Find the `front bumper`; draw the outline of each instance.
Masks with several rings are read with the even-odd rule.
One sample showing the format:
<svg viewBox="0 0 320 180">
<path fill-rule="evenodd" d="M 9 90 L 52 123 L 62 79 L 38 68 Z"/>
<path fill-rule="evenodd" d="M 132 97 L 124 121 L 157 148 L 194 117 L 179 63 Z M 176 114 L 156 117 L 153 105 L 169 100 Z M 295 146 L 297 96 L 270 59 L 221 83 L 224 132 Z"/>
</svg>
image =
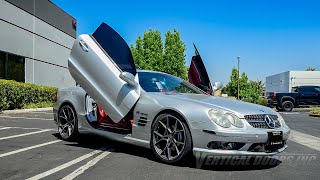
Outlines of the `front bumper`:
<svg viewBox="0 0 320 180">
<path fill-rule="evenodd" d="M 251 128 L 245 130 L 239 131 L 222 130 L 212 131 L 209 133 L 199 129 L 197 130 L 193 130 L 193 136 L 196 136 L 193 139 L 193 152 L 196 157 L 204 155 L 209 155 L 224 156 L 222 155 L 231 156 L 272 156 L 281 152 L 285 150 L 287 147 L 286 143 L 289 137 L 290 131 L 289 127 L 285 125 L 280 128 L 273 129 L 269 129 Z M 230 150 L 217 148 L 213 148 L 208 146 L 210 142 L 227 142 L 231 143 L 242 144 L 238 149 L 232 149 Z M 283 140 L 281 145 L 271 146 L 268 143 L 269 138 L 267 133 L 274 131 L 281 131 Z M 255 149 L 257 147 L 264 147 L 260 148 Z M 268 147 L 269 149 L 265 148 Z"/>
<path fill-rule="evenodd" d="M 232 150 L 213 150 L 201 148 L 193 148 L 193 152 L 196 158 L 200 158 L 208 156 L 212 156 L 212 155 L 224 157 L 222 156 L 253 156 L 251 157 L 258 156 L 272 156 L 284 151 L 287 147 L 286 143 L 283 147 L 273 152 L 268 153 L 266 152 L 252 152 L 248 151 Z"/>
</svg>

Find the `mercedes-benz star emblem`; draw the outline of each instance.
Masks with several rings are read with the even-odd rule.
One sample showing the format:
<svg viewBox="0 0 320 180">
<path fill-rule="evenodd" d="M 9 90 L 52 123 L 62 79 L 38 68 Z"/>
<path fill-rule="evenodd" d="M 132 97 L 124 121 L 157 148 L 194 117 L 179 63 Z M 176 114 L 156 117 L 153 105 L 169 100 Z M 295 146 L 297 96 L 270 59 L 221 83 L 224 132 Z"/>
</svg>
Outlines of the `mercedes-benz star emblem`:
<svg viewBox="0 0 320 180">
<path fill-rule="evenodd" d="M 266 115 L 264 119 L 268 126 L 273 129 L 274 127 L 275 129 L 275 122 L 271 116 L 267 115 Z"/>
</svg>

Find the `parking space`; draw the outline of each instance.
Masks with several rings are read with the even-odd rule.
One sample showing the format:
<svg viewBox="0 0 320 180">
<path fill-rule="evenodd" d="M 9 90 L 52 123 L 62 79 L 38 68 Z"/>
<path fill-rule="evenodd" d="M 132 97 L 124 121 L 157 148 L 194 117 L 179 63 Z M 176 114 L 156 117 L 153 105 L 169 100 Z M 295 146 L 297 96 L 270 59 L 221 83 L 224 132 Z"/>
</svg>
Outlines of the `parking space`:
<svg viewBox="0 0 320 180">
<path fill-rule="evenodd" d="M 79 167 L 84 165 L 97 156 L 107 150 L 111 148 L 109 141 L 105 139 L 95 136 L 85 136 L 76 142 L 68 142 L 60 140 L 55 129 L 28 128 L 15 127 L 5 129 L 6 132 L 2 133 L 0 137 L 0 155 L 1 161 L 0 165 L 1 179 L 22 179 L 29 178 L 34 179 L 45 178 L 60 179 L 71 173 Z M 17 122 L 20 120 L 13 120 L 22 125 L 25 123 L 30 123 L 30 121 Z M 8 119 L 7 121 L 12 121 L 12 119 Z M 54 122 L 48 122 L 48 128 L 50 123 Z"/>
<path fill-rule="evenodd" d="M 320 118 L 312 117 L 309 116 L 309 112 L 303 111 L 299 112 L 297 112 L 281 113 L 289 127 L 300 132 L 305 133 L 318 137 L 320 137 L 320 127 L 319 129 Z"/>
<path fill-rule="evenodd" d="M 241 178 L 258 179 L 268 179 L 272 178 L 283 179 L 288 179 L 293 176 L 299 179 L 316 179 L 320 176 L 318 161 L 320 157 L 320 153 L 317 148 L 318 139 L 309 140 L 307 138 L 320 137 L 319 129 L 313 126 L 319 126 L 319 119 L 310 118 L 306 113 L 301 112 L 293 114 L 282 114 L 290 127 L 296 132 L 296 136 L 299 140 L 292 139 L 288 141 L 289 148 L 284 152 L 276 156 L 263 160 L 276 162 L 273 164 L 267 163 L 258 165 L 253 162 L 247 165 L 223 165 L 215 164 L 211 161 L 203 162 L 203 165 L 199 169 L 197 160 L 193 159 L 183 164 L 174 166 L 158 162 L 149 149 L 147 149 L 113 141 L 93 135 L 82 135 L 76 142 L 68 142 L 60 140 L 54 123 L 52 119 L 52 112 L 36 112 L 13 114 L 0 115 L 0 179 L 63 179 L 147 179 L 237 179 Z M 300 140 L 309 142 L 309 145 L 303 144 Z M 313 129 L 310 131 L 303 131 L 307 129 Z"/>
</svg>

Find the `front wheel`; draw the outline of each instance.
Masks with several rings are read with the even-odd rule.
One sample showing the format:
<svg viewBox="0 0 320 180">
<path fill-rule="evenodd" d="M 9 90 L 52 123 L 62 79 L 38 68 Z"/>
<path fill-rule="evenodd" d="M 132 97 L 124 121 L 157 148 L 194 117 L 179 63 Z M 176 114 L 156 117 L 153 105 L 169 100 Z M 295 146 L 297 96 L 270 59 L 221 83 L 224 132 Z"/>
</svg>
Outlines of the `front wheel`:
<svg viewBox="0 0 320 180">
<path fill-rule="evenodd" d="M 74 109 L 71 105 L 66 104 L 61 107 L 58 112 L 58 130 L 60 137 L 64 140 L 71 140 L 75 138 L 78 134 L 77 122 L 78 122 L 76 113 Z"/>
<path fill-rule="evenodd" d="M 157 117 L 152 126 L 151 138 L 150 145 L 152 150 L 156 157 L 157 157 L 163 162 L 170 164 L 180 162 L 188 156 L 192 149 L 192 145 L 191 134 L 185 122 L 180 117 L 173 113 L 165 113 L 167 114 L 162 114 Z"/>
</svg>

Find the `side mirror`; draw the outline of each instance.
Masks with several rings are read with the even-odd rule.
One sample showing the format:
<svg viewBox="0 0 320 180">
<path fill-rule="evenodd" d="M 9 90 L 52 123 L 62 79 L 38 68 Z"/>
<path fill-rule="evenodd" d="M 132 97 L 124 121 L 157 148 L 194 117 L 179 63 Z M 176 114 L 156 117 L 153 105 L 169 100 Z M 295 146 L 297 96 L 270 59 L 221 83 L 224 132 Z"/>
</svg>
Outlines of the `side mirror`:
<svg viewBox="0 0 320 180">
<path fill-rule="evenodd" d="M 213 86 L 213 90 L 216 91 L 222 88 L 223 87 L 223 83 L 221 82 L 215 82 Z"/>
<path fill-rule="evenodd" d="M 134 87 L 138 86 L 137 85 L 137 82 L 133 79 L 135 79 L 134 75 L 128 72 L 122 72 L 119 76 L 121 79 L 130 85 Z"/>
</svg>

